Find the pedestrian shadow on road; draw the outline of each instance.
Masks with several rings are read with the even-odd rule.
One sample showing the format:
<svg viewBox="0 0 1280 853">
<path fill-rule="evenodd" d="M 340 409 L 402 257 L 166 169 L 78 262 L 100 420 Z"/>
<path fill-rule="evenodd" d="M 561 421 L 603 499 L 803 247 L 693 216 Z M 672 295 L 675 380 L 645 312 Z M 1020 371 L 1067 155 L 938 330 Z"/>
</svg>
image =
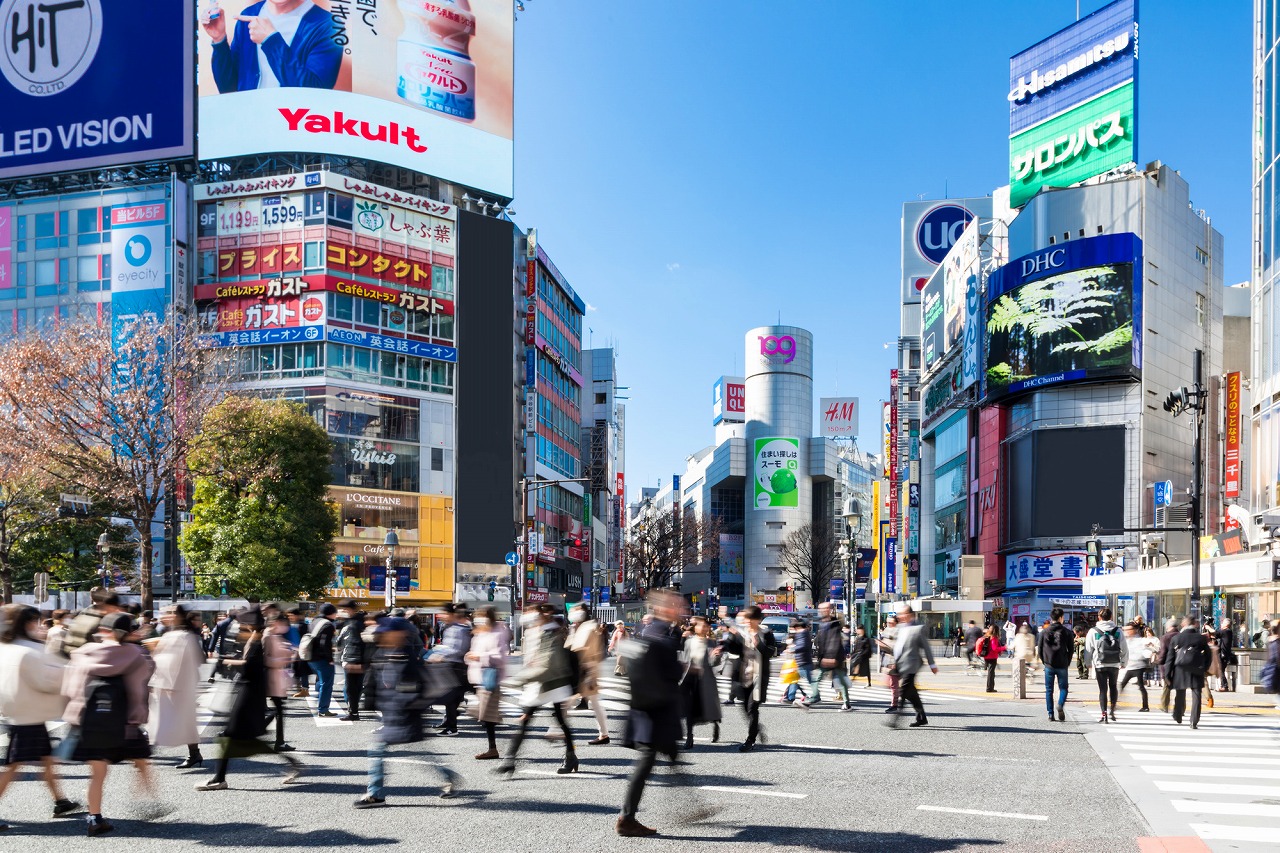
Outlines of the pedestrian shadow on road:
<svg viewBox="0 0 1280 853">
<path fill-rule="evenodd" d="M 212 825 L 205 823 L 185 823 L 180 820 L 165 822 L 149 822 L 111 817 L 116 829 L 113 837 L 126 844 L 133 839 L 155 839 L 190 842 L 226 850 L 247 850 L 277 848 L 306 850 L 325 849 L 356 849 L 366 846 L 400 845 L 403 839 L 351 833 L 340 829 L 297 831 L 288 826 L 275 826 L 259 823 L 231 823 Z M 68 848 L 77 850 L 83 838 L 83 823 L 78 821 L 25 824 L 16 828 L 19 835 L 66 839 Z"/>
<path fill-rule="evenodd" d="M 940 853 L 985 846 L 998 846 L 1005 842 L 987 838 L 937 838 L 901 832 L 890 833 L 807 829 L 789 836 L 779 832 L 777 825 L 739 825 L 734 835 L 714 838 L 717 844 L 738 842 L 776 849 L 790 848 L 803 850 L 834 851 L 842 853 Z M 707 842 L 706 835 L 677 835 L 664 832 L 661 837 L 665 841 Z"/>
<path fill-rule="evenodd" d="M 1015 726 L 987 726 L 960 724 L 953 726 L 935 725 L 931 722 L 925 731 L 948 731 L 982 733 L 1007 734 L 1067 735 L 1080 735 L 1082 731 L 1072 728 L 1067 728 L 1062 724 L 1057 724 L 1060 728 L 1034 728 Z"/>
</svg>

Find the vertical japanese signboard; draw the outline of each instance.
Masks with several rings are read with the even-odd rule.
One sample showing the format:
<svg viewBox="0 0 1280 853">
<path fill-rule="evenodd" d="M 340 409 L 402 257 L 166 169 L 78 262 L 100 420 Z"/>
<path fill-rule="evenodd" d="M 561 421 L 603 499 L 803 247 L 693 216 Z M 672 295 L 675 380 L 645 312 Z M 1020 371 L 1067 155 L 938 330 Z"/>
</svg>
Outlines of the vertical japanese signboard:
<svg viewBox="0 0 1280 853">
<path fill-rule="evenodd" d="M 899 419 L 898 397 L 899 383 L 899 369 L 892 369 L 890 375 L 889 422 L 888 449 L 890 479 L 889 498 L 889 536 L 896 538 L 898 530 L 899 496 L 899 485 L 900 481 L 898 451 Z"/>
<path fill-rule="evenodd" d="M 1224 492 L 1225 499 L 1238 499 L 1240 494 L 1240 451 L 1241 437 L 1240 432 L 1241 372 L 1231 372 L 1226 377 L 1225 436 Z"/>
</svg>

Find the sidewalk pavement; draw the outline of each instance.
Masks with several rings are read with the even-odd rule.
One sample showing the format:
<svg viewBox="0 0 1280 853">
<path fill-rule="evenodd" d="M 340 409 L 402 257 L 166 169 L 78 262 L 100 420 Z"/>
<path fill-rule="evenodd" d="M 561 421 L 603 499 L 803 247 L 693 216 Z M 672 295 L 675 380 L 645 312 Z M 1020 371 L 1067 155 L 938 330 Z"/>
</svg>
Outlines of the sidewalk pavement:
<svg viewBox="0 0 1280 853">
<path fill-rule="evenodd" d="M 995 684 L 998 694 L 985 693 L 985 671 L 979 668 L 967 669 L 965 657 L 935 658 L 939 668 L 938 675 L 925 674 L 920 681 L 920 690 L 989 697 L 999 701 L 1011 701 L 1014 696 L 1015 661 L 1007 656 L 999 659 Z M 1213 695 L 1216 709 L 1248 714 L 1280 716 L 1276 694 L 1226 693 L 1214 690 Z M 1087 679 L 1080 679 L 1074 664 L 1068 669 L 1069 681 L 1068 706 L 1086 705 L 1096 709 L 1098 699 L 1097 684 L 1091 673 Z M 1044 677 L 1042 668 L 1033 672 L 1029 668 L 1027 678 L 1027 699 L 1022 701 L 1044 704 Z M 1119 694 L 1119 708 L 1141 708 L 1140 693 L 1133 682 Z M 1151 685 L 1148 689 L 1151 707 L 1158 707 L 1161 687 Z M 1212 713 L 1206 703 L 1205 712 Z"/>
</svg>

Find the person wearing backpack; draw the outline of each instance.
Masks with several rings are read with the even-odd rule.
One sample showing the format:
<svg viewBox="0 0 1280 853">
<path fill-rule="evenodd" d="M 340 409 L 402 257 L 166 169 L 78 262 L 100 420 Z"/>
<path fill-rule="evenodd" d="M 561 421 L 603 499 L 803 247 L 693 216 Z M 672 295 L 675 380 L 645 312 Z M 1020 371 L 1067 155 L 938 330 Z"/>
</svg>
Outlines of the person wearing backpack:
<svg viewBox="0 0 1280 853">
<path fill-rule="evenodd" d="M 61 648 L 61 654 L 66 657 L 86 643 L 96 642 L 98 635 L 98 626 L 105 615 L 122 611 L 119 596 L 113 591 L 99 587 L 91 590 L 91 605 L 76 615 L 68 626 L 64 635 Z"/>
<path fill-rule="evenodd" d="M 86 642 L 73 652 L 63 678 L 62 693 L 69 700 L 63 717 L 73 724 L 60 749 L 71 754 L 71 760 L 88 762 L 90 766 L 87 834 L 94 837 L 113 830 L 114 826 L 102 817 L 103 790 L 110 765 L 124 760 L 135 763 L 143 790 L 154 803 L 144 810 L 153 818 L 167 813 L 169 808 L 156 802 L 157 791 L 148 760 L 152 751 L 143 727 L 147 722 L 149 711 L 149 681 L 155 666 L 139 644 L 124 642 L 133 628 L 131 617 L 122 611 L 103 615 L 99 623 L 95 642 Z"/>
<path fill-rule="evenodd" d="M 1099 701 L 1101 712 L 1100 723 L 1116 722 L 1115 710 L 1118 696 L 1118 674 L 1127 662 L 1127 649 L 1120 629 L 1112 620 L 1113 615 L 1110 608 L 1102 608 L 1099 612 L 1099 620 L 1088 634 L 1086 647 L 1092 656 L 1095 676 L 1099 689 Z"/>
<path fill-rule="evenodd" d="M 374 708 L 381 716 L 381 726 L 375 730 L 368 752 L 369 763 L 366 794 L 352 804 L 357 810 L 385 806 L 385 756 L 391 746 L 421 743 L 424 739 L 423 716 L 428 704 L 430 677 L 427 666 L 415 652 L 409 636 L 417 629 L 404 617 L 383 617 L 372 631 L 377 647 L 371 666 L 373 677 L 371 681 Z M 461 779 L 456 772 L 444 765 L 432 762 L 432 768 L 444 778 L 440 798 L 452 798 Z"/>
<path fill-rule="evenodd" d="M 309 632 L 302 637 L 299 649 L 300 658 L 308 662 L 312 671 L 316 677 L 317 701 L 317 717 L 332 717 L 337 716 L 330 711 L 334 683 L 334 664 L 333 659 L 336 628 L 332 620 L 338 609 L 334 605 L 326 602 L 320 606 L 318 617 L 312 620 Z"/>
<path fill-rule="evenodd" d="M 1068 671 L 1074 651 L 1074 633 L 1063 624 L 1064 612 L 1061 607 L 1054 607 L 1050 614 L 1051 620 L 1049 626 L 1040 633 L 1037 645 L 1037 653 L 1045 668 L 1044 678 L 1046 707 L 1049 721 L 1065 722 L 1065 704 L 1068 694 Z M 1056 717 L 1053 696 L 1055 679 L 1058 684 L 1058 699 L 1056 705 Z"/>
<path fill-rule="evenodd" d="M 986 670 L 986 693 L 997 693 L 995 686 L 996 667 L 1000 656 L 1007 648 L 1001 644 L 999 637 L 999 629 L 993 625 L 988 625 L 984 630 L 984 636 L 976 643 L 975 652 L 984 663 Z"/>
<path fill-rule="evenodd" d="M 1197 729 L 1201 711 L 1202 690 L 1205 686 L 1205 675 L 1209 669 L 1211 653 L 1208 642 L 1198 629 L 1197 621 L 1190 616 L 1182 620 L 1182 628 L 1170 643 L 1165 665 L 1167 679 L 1174 693 L 1172 715 L 1176 723 L 1181 724 L 1186 710 L 1186 690 L 1192 690 L 1190 724 L 1192 729 Z"/>
</svg>

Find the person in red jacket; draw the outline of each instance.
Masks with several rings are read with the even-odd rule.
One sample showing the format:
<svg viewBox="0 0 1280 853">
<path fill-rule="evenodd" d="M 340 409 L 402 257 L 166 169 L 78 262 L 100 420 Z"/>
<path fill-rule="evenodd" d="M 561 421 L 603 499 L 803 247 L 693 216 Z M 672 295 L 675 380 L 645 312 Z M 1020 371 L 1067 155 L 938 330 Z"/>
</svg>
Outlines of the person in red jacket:
<svg viewBox="0 0 1280 853">
<path fill-rule="evenodd" d="M 986 692 L 991 693 L 997 692 L 994 685 L 995 681 L 996 664 L 1001 654 L 1006 651 L 1006 647 L 1000 642 L 998 629 L 992 625 L 988 625 L 985 629 L 982 637 L 977 643 L 975 652 L 979 658 L 983 660 L 986 668 Z"/>
</svg>

